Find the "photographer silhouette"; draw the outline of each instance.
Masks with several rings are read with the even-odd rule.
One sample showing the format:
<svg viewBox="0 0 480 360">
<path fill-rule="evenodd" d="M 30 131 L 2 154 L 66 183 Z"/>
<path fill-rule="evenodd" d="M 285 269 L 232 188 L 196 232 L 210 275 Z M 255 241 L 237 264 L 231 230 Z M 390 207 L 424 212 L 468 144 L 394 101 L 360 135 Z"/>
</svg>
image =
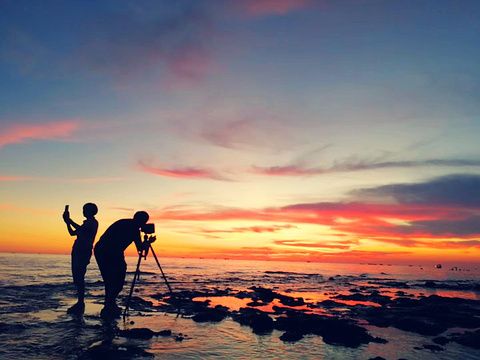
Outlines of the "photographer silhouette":
<svg viewBox="0 0 480 360">
<path fill-rule="evenodd" d="M 142 252 L 144 248 L 141 237 L 140 230 L 147 222 L 150 216 L 144 211 L 140 211 L 134 214 L 133 219 L 121 219 L 112 224 L 99 239 L 94 248 L 95 257 L 104 281 L 105 289 L 105 300 L 104 307 L 101 312 L 101 316 L 106 317 L 117 317 L 121 315 L 121 310 L 116 303 L 116 298 L 123 289 L 127 267 L 124 256 L 124 250 L 134 241 L 138 252 Z"/>
</svg>

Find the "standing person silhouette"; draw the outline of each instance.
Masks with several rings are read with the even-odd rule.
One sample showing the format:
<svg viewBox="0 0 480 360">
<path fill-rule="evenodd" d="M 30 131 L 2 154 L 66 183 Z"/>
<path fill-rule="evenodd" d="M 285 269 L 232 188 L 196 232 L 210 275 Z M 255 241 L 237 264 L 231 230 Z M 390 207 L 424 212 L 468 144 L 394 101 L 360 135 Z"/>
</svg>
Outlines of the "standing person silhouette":
<svg viewBox="0 0 480 360">
<path fill-rule="evenodd" d="M 94 248 L 95 257 L 104 281 L 105 291 L 105 300 L 104 307 L 101 312 L 101 316 L 106 317 L 116 317 L 121 314 L 121 310 L 116 303 L 116 299 L 123 288 L 124 284 L 127 267 L 124 256 L 124 250 L 134 241 L 139 252 L 143 250 L 143 245 L 140 232 L 140 228 L 147 223 L 149 216 L 145 211 L 140 211 L 134 214 L 133 219 L 121 219 L 112 224 L 99 239 Z"/>
<path fill-rule="evenodd" d="M 83 206 L 83 214 L 86 218 L 82 225 L 75 223 L 70 217 L 68 205 L 65 206 L 65 210 L 63 214 L 63 219 L 67 226 L 67 230 L 71 236 L 77 236 L 72 248 L 71 257 L 71 264 L 73 281 L 77 291 L 78 302 L 68 309 L 67 312 L 73 314 L 83 314 L 85 307 L 84 301 L 85 285 L 85 277 L 87 266 L 91 259 L 93 244 L 98 228 L 98 222 L 95 218 L 99 208 L 93 203 L 88 203 Z"/>
</svg>

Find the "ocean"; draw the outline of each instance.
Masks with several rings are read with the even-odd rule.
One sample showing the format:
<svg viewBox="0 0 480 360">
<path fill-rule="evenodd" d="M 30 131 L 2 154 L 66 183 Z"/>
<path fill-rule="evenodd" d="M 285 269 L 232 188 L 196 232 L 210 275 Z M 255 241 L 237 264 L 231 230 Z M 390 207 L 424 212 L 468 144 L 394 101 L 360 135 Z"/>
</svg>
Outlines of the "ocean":
<svg viewBox="0 0 480 360">
<path fill-rule="evenodd" d="M 294 262 L 159 258 L 169 284 L 181 302 L 172 302 L 167 286 L 152 256 L 141 262 L 141 276 L 134 289 L 129 314 L 125 319 L 104 320 L 99 315 L 103 305 L 103 284 L 93 256 L 86 275 L 86 307 L 84 316 L 71 316 L 65 311 L 76 302 L 68 255 L 0 254 L 0 359 L 120 359 L 141 358 L 170 359 L 413 359 L 480 359 L 480 349 L 474 344 L 480 333 L 480 264 L 461 267 L 443 264 L 442 268 L 415 265 L 306 263 Z M 367 341 L 358 344 L 348 343 L 350 333 L 335 335 L 336 326 L 349 323 L 353 330 L 365 331 Z M 126 283 L 118 303 L 125 307 L 138 258 L 127 257 L 128 269 Z M 332 325 L 331 339 L 328 328 L 316 331 L 311 325 L 330 320 Z M 255 325 L 258 319 L 268 320 L 259 327 Z"/>
</svg>

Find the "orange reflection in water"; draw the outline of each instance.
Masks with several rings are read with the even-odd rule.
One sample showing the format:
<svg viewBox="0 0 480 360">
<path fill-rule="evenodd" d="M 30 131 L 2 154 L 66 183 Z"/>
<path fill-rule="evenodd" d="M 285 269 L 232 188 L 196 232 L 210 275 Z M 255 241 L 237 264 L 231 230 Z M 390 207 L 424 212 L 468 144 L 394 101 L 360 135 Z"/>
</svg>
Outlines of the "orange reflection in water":
<svg viewBox="0 0 480 360">
<path fill-rule="evenodd" d="M 197 297 L 192 300 L 197 301 L 204 301 L 209 300 L 209 306 L 212 307 L 219 305 L 227 307 L 232 311 L 237 311 L 241 308 L 249 307 L 256 308 L 262 311 L 275 313 L 274 307 L 278 307 L 291 309 L 313 313 L 322 314 L 326 313 L 325 309 L 321 308 L 311 307 L 307 304 L 299 306 L 288 306 L 281 303 L 280 300 L 275 298 L 272 302 L 259 306 L 247 306 L 253 300 L 249 298 L 241 299 L 229 296 L 220 296 L 216 297 Z M 296 293 L 288 295 L 298 298 L 298 297 L 302 297 L 310 304 L 315 305 L 319 302 L 326 300 L 333 300 L 338 303 L 338 307 L 333 306 L 334 309 L 338 309 L 342 308 L 342 305 L 351 306 L 359 305 L 379 307 L 380 305 L 376 303 L 367 301 L 344 300 L 332 299 L 329 295 L 317 293 Z M 329 307 L 330 311 L 333 307 Z"/>
</svg>

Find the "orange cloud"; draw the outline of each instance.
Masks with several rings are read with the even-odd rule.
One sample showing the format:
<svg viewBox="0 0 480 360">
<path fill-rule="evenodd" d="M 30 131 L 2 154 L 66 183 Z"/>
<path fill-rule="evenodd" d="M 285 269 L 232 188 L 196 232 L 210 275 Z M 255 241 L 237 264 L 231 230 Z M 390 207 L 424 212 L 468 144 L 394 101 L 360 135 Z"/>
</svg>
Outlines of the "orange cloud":
<svg viewBox="0 0 480 360">
<path fill-rule="evenodd" d="M 346 241 L 345 244 L 327 244 L 319 242 L 309 242 L 293 240 L 276 240 L 273 244 L 279 245 L 296 247 L 307 248 L 316 248 L 333 249 L 349 250 L 352 247 L 350 245 L 346 245 Z M 352 242 L 353 245 L 356 242 Z"/>
<path fill-rule="evenodd" d="M 262 226 L 240 227 L 235 227 L 229 230 L 209 230 L 203 229 L 202 232 L 207 233 L 244 233 L 248 232 L 261 233 L 275 233 L 282 230 L 287 229 L 297 228 L 296 226 L 290 225 L 273 225 L 269 226 Z"/>
<path fill-rule="evenodd" d="M 0 132 L 0 148 L 8 144 L 21 143 L 25 143 L 34 140 L 64 140 L 73 134 L 79 127 L 79 121 L 68 120 L 66 121 L 59 121 L 42 124 L 24 124 L 12 125 L 6 129 Z"/>
</svg>

